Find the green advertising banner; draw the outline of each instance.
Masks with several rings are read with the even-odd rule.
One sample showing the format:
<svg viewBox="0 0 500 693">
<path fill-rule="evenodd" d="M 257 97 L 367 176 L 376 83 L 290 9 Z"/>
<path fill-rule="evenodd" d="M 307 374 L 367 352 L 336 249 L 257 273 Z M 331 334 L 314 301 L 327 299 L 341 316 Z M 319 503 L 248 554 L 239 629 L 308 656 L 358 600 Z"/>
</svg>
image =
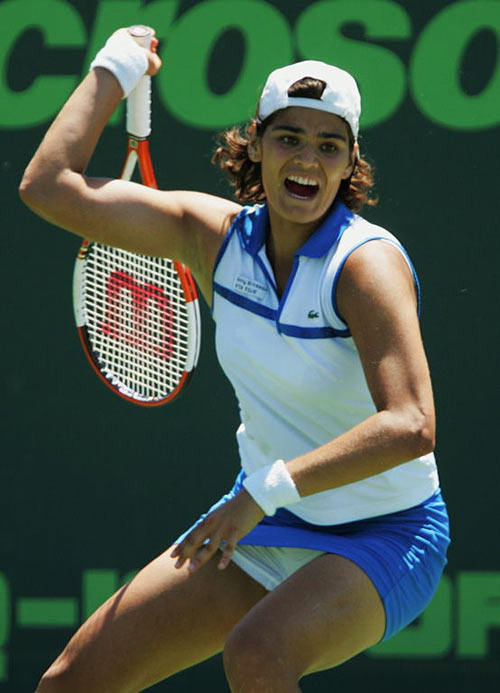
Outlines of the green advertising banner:
<svg viewBox="0 0 500 693">
<path fill-rule="evenodd" d="M 178 402 L 163 408 L 139 408 L 117 398 L 95 378 L 81 351 L 72 317 L 72 266 L 80 243 L 32 214 L 19 200 L 17 190 L 22 173 L 47 128 L 111 32 L 120 26 L 141 23 L 156 27 L 164 67 L 154 82 L 152 147 L 160 188 L 194 189 L 228 197 L 232 193 L 210 161 L 217 131 L 252 117 L 260 90 L 270 70 L 299 59 L 321 59 L 351 71 L 358 80 L 363 102 L 361 149 L 375 165 L 379 204 L 364 215 L 395 233 L 409 250 L 422 283 L 422 329 L 433 377 L 438 419 L 437 455 L 443 491 L 449 506 L 453 537 L 447 569 L 432 603 L 421 617 L 398 635 L 339 668 L 304 679 L 303 690 L 316 692 L 370 687 L 373 692 L 409 691 L 488 693 L 500 685 L 500 526 L 497 493 L 500 486 L 497 437 L 499 406 L 498 258 L 499 254 L 498 152 L 500 145 L 500 0 L 201 0 L 0 0 L 0 169 L 2 209 L 3 361 L 2 461 L 0 465 L 0 692 L 21 693 L 34 690 L 39 677 L 78 625 L 137 570 L 154 557 L 230 487 L 238 467 L 235 433 L 239 417 L 233 392 L 216 362 L 210 313 L 204 306 L 202 355 L 192 384 Z M 111 119 L 89 168 L 93 175 L 114 176 L 119 172 L 124 145 L 124 115 L 121 107 Z M 227 691 L 219 657 L 154 687 L 155 691 Z"/>
</svg>

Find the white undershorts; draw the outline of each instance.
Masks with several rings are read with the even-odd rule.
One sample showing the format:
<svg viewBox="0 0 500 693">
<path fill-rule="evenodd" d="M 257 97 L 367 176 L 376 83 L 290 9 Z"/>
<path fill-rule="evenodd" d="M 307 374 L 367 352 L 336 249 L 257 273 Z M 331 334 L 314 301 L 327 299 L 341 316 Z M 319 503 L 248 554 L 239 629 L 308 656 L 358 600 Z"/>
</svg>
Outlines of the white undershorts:
<svg viewBox="0 0 500 693">
<path fill-rule="evenodd" d="M 244 571 L 268 590 L 272 590 L 285 580 L 300 568 L 325 552 L 318 550 L 303 548 L 271 546 L 247 545 L 238 544 L 232 556 L 233 562 Z"/>
</svg>

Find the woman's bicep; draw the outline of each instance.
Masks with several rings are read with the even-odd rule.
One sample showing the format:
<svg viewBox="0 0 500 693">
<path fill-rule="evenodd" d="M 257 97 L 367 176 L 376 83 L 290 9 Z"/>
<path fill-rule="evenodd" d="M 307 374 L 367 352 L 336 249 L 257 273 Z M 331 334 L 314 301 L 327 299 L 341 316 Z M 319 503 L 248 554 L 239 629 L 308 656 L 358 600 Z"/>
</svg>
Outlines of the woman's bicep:
<svg viewBox="0 0 500 693">
<path fill-rule="evenodd" d="M 161 191 L 135 183 L 116 179 L 90 178 L 68 170 L 61 176 L 58 186 L 52 188 L 50 202 L 43 198 L 43 190 L 37 196 L 26 194 L 25 201 L 33 210 L 50 222 L 84 238 L 142 254 L 170 257 L 194 268 L 199 268 L 210 262 L 210 255 L 216 253 L 226 227 L 240 207 L 232 202 L 201 193 L 186 191 Z"/>
<path fill-rule="evenodd" d="M 123 248 L 129 251 L 151 255 L 166 255 L 172 257 L 182 254 L 182 207 L 176 202 L 175 194 L 166 193 L 134 183 L 120 180 L 99 178 L 90 178 L 69 172 L 66 184 L 62 183 L 46 216 L 48 220 L 69 231 L 90 240 Z"/>
</svg>

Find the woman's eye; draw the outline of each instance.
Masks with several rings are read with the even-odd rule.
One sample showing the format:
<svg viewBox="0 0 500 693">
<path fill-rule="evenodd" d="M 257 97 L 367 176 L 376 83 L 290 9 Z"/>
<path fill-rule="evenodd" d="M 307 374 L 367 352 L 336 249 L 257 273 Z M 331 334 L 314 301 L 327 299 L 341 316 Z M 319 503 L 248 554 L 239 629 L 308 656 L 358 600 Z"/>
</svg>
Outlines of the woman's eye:
<svg viewBox="0 0 500 693">
<path fill-rule="evenodd" d="M 297 138 L 291 135 L 282 135 L 281 140 L 284 144 L 293 145 L 297 143 Z"/>
<path fill-rule="evenodd" d="M 321 150 L 327 153 L 333 153 L 337 151 L 337 147 L 336 144 L 332 143 L 323 143 L 321 146 Z"/>
</svg>

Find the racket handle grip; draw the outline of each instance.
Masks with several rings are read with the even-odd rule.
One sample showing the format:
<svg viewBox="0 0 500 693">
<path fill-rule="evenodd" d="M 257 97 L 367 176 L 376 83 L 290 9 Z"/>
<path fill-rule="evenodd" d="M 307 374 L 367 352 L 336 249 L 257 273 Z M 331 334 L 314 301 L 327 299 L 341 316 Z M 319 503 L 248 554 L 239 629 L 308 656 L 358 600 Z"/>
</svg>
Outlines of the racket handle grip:
<svg viewBox="0 0 500 693">
<path fill-rule="evenodd" d="M 127 101 L 127 115 L 126 128 L 128 134 L 141 139 L 147 138 L 150 134 L 151 130 L 151 77 L 145 74 L 129 95 Z M 150 49 L 152 40 L 154 36 L 154 32 L 152 28 L 142 25 L 130 26 L 128 30 L 130 34 L 138 44 L 145 48 Z"/>
</svg>

